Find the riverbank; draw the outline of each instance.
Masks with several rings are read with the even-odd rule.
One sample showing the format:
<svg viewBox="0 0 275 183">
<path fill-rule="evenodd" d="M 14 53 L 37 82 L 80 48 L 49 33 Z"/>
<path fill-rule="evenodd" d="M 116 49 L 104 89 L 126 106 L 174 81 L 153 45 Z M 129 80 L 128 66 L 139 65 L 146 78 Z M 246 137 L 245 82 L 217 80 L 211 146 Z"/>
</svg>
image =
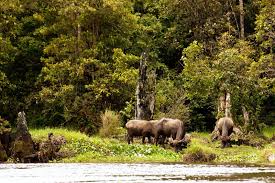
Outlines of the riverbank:
<svg viewBox="0 0 275 183">
<path fill-rule="evenodd" d="M 65 129 L 55 129 L 47 128 L 45 129 L 40 129 L 30 130 L 32 137 L 35 141 L 41 141 L 46 139 L 49 132 L 52 132 L 56 135 L 63 135 L 68 143 L 59 151 L 65 157 L 54 161 L 56 162 L 77 163 L 100 162 L 124 162 L 139 163 L 148 162 L 152 163 L 157 162 L 175 162 L 198 163 L 204 162 L 222 164 L 266 164 L 275 165 L 275 162 L 269 162 L 267 158 L 270 154 L 275 154 L 274 142 L 265 144 L 261 147 L 254 147 L 242 145 L 240 146 L 234 145 L 230 148 L 221 149 L 219 142 L 210 142 L 210 134 L 204 133 L 199 133 L 195 132 L 191 133 L 192 140 L 187 149 L 184 149 L 181 153 L 176 153 L 167 145 L 167 149 L 148 144 L 140 144 L 140 141 L 130 145 L 127 144 L 123 136 L 119 138 L 102 138 L 97 136 L 89 137 L 86 135 L 78 132 Z"/>
</svg>

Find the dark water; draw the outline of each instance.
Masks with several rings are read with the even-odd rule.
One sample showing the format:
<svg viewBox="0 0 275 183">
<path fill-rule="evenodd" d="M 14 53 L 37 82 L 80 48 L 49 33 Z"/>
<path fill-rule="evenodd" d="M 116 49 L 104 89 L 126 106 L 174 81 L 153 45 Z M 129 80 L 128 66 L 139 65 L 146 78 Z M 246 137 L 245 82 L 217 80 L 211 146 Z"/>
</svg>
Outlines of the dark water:
<svg viewBox="0 0 275 183">
<path fill-rule="evenodd" d="M 45 182 L 49 183 L 56 182 L 130 182 L 247 182 L 251 183 L 256 182 L 275 182 L 275 167 L 262 167 L 254 166 L 254 167 L 226 165 L 197 165 L 175 164 L 132 164 L 110 163 L 94 163 L 90 164 L 0 164 L 0 183 L 17 183 L 21 182 L 32 183 Z"/>
</svg>

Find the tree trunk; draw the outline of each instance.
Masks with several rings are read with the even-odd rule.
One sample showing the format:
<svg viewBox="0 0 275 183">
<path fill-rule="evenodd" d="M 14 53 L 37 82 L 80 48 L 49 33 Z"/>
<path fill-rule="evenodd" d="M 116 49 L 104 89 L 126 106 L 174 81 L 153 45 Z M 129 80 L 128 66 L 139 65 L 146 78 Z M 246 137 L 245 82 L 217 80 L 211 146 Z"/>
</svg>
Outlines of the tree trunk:
<svg viewBox="0 0 275 183">
<path fill-rule="evenodd" d="M 239 0 L 240 15 L 240 38 L 243 39 L 244 39 L 244 5 L 243 0 Z"/>
<path fill-rule="evenodd" d="M 151 70 L 148 79 L 148 102 L 149 112 L 150 116 L 149 114 L 150 119 L 149 117 L 150 120 L 153 119 L 154 112 L 155 106 L 155 94 L 156 88 L 155 90 L 156 82 L 156 74 L 155 70 Z"/>
<path fill-rule="evenodd" d="M 221 118 L 222 117 L 230 117 L 230 118 L 232 117 L 231 110 L 231 100 L 230 93 L 228 92 L 224 92 L 219 98 L 218 110 L 218 114 L 217 119 Z"/>
<path fill-rule="evenodd" d="M 154 109 L 155 103 L 155 74 L 152 70 L 150 75 L 149 73 L 148 75 L 147 66 L 147 61 L 148 57 L 146 53 L 144 51 L 141 56 L 139 71 L 139 77 L 136 92 L 136 97 L 137 101 L 136 105 L 135 116 L 136 119 L 140 119 L 149 120 L 153 118 Z"/>
<path fill-rule="evenodd" d="M 222 118 L 220 117 L 224 117 L 225 111 L 225 97 L 224 93 L 219 97 L 218 106 L 218 114 L 217 119 Z"/>
<path fill-rule="evenodd" d="M 225 117 L 230 117 L 231 118 L 232 117 L 231 110 L 231 96 L 229 92 L 226 92 L 225 107 Z"/>
<path fill-rule="evenodd" d="M 243 106 L 242 105 L 242 109 L 244 121 L 244 126 L 247 128 L 249 125 L 249 114 L 245 107 Z"/>
</svg>

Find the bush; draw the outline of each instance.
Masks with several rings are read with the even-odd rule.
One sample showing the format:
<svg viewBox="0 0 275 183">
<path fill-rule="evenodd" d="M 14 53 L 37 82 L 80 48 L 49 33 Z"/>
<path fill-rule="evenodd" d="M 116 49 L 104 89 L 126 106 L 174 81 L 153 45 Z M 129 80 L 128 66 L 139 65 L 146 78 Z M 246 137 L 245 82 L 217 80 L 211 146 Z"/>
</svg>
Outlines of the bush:
<svg viewBox="0 0 275 183">
<path fill-rule="evenodd" d="M 101 114 L 102 127 L 100 128 L 99 135 L 102 137 L 111 137 L 118 136 L 120 132 L 120 118 L 119 114 L 113 111 L 107 110 L 106 110 L 104 114 Z"/>
<path fill-rule="evenodd" d="M 9 122 L 6 120 L 2 118 L 1 117 L 0 115 L 0 135 L 7 133 L 9 133 L 11 131 L 11 127 Z"/>
</svg>

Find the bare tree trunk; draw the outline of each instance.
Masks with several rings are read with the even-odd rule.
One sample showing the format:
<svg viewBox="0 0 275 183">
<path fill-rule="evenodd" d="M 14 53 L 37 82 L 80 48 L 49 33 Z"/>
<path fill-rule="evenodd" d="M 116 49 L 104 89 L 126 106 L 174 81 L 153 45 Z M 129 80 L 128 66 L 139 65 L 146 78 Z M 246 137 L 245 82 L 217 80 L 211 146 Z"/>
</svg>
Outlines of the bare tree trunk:
<svg viewBox="0 0 275 183">
<path fill-rule="evenodd" d="M 136 119 L 140 119 L 149 120 L 153 118 L 154 109 L 155 103 L 155 71 L 150 74 L 148 74 L 147 69 L 147 61 L 148 57 L 146 53 L 144 51 L 141 56 L 139 71 L 139 77 L 136 92 L 136 100 L 137 100 L 135 113 L 135 117 Z"/>
<path fill-rule="evenodd" d="M 242 109 L 244 121 L 244 126 L 247 127 L 249 126 L 249 114 L 245 107 L 243 106 L 242 105 Z"/>
<path fill-rule="evenodd" d="M 155 94 L 156 88 L 155 90 L 156 84 L 156 74 L 155 70 L 152 70 L 149 75 L 148 80 L 148 93 L 149 91 L 148 96 L 148 104 L 149 110 L 148 108 L 149 114 L 149 119 L 153 119 L 154 112 L 155 106 Z"/>
<path fill-rule="evenodd" d="M 244 37 L 244 5 L 243 0 L 239 0 L 240 15 L 240 30 L 241 28 L 240 33 L 240 38 L 243 39 L 244 39 L 245 35 Z"/>
<path fill-rule="evenodd" d="M 231 96 L 229 92 L 226 92 L 225 107 L 225 117 L 230 117 L 231 118 L 232 117 L 231 110 Z"/>
<path fill-rule="evenodd" d="M 144 119 L 144 110 L 145 112 L 144 99 L 146 94 L 145 93 L 145 83 L 147 78 L 146 74 L 147 68 L 146 62 L 147 58 L 147 56 L 145 52 L 143 52 L 141 56 L 139 71 L 139 77 L 137 85 L 136 94 L 136 101 L 137 99 L 136 110 L 135 115 L 136 119 Z"/>
<path fill-rule="evenodd" d="M 218 108 L 218 117 L 216 118 L 220 119 L 219 118 L 224 116 L 225 112 L 225 97 L 224 93 L 219 97 Z"/>
<path fill-rule="evenodd" d="M 222 93 L 222 94 L 219 98 L 218 111 L 218 115 L 217 117 L 218 119 L 222 117 L 230 117 L 230 118 L 232 117 L 231 110 L 231 100 L 230 93 L 228 92 L 224 92 L 226 93 Z"/>
</svg>

